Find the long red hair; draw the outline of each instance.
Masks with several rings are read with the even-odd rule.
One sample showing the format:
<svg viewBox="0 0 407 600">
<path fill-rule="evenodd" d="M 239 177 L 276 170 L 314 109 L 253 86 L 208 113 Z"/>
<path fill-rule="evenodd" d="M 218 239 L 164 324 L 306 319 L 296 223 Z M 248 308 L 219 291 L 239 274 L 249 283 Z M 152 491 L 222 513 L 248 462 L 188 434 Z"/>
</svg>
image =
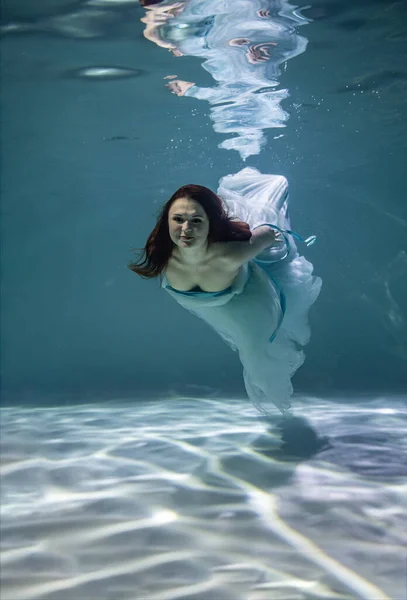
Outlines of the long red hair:
<svg viewBox="0 0 407 600">
<path fill-rule="evenodd" d="M 208 242 L 246 241 L 250 239 L 252 235 L 248 224 L 229 215 L 226 206 L 219 196 L 209 189 L 203 186 L 188 183 L 177 190 L 161 209 L 157 219 L 156 225 L 148 237 L 145 247 L 138 249 L 139 257 L 138 261 L 130 263 L 128 268 L 144 278 L 153 278 L 159 276 L 165 268 L 171 255 L 174 245 L 169 235 L 168 216 L 171 205 L 179 198 L 188 198 L 197 202 L 201 205 L 208 217 L 209 223 Z"/>
</svg>

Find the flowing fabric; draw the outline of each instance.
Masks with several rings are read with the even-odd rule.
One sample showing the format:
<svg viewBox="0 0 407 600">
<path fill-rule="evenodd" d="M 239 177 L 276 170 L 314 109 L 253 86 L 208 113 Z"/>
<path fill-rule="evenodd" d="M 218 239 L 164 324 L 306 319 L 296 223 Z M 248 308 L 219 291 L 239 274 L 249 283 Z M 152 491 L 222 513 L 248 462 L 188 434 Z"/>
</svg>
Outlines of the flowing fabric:
<svg viewBox="0 0 407 600">
<path fill-rule="evenodd" d="M 321 279 L 312 275 L 313 265 L 299 254 L 292 235 L 287 233 L 282 236 L 282 241 L 263 252 L 255 259 L 243 265 L 229 288 L 215 293 L 199 291 L 181 292 L 171 287 L 164 276 L 161 285 L 181 305 L 205 321 L 235 350 L 239 352 L 247 394 L 254 405 L 263 406 L 272 402 L 283 414 L 290 408 L 292 392 L 291 378 L 304 361 L 305 356 L 301 347 L 308 343 L 310 335 L 307 313 L 320 292 Z M 287 212 L 288 202 L 288 182 L 283 176 L 263 175 L 253 168 L 246 168 L 235 174 L 221 178 L 218 193 L 227 205 L 230 214 L 248 223 L 252 229 L 263 224 L 275 225 L 282 231 L 291 231 Z"/>
</svg>

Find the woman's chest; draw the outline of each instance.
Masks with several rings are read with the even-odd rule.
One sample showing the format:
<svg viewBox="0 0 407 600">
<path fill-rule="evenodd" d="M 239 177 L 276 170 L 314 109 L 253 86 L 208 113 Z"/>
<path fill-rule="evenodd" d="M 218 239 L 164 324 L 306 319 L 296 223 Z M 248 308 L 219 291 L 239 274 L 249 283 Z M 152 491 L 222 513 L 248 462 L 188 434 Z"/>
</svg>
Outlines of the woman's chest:
<svg viewBox="0 0 407 600">
<path fill-rule="evenodd" d="M 181 265 L 175 263 L 170 260 L 165 273 L 168 283 L 177 290 L 182 291 L 190 291 L 197 288 L 203 291 L 214 292 L 221 291 L 231 286 L 238 273 L 239 269 L 226 266 L 222 264 L 210 264 L 197 266 Z"/>
</svg>

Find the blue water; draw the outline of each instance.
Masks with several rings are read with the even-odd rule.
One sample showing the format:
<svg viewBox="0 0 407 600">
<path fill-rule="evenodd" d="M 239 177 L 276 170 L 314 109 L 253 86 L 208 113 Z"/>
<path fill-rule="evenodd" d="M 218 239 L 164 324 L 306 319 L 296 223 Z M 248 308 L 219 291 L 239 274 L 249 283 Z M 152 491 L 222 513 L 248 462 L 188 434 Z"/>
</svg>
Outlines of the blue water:
<svg viewBox="0 0 407 600">
<path fill-rule="evenodd" d="M 2 600 L 124 599 L 144 600 L 406 599 L 406 520 L 407 280 L 405 180 L 406 148 L 406 9 L 403 2 L 329 0 L 301 7 L 270 0 L 190 0 L 158 3 L 144 8 L 134 1 L 91 0 L 72 3 L 65 0 L 3 1 L 1 21 L 3 126 L 2 131 L 2 303 L 1 520 Z M 210 329 L 167 298 L 156 282 L 137 279 L 127 268 L 130 248 L 144 244 L 160 207 L 182 183 L 199 183 L 216 190 L 220 178 L 246 166 L 287 177 L 290 188 L 290 213 L 293 229 L 316 234 L 319 242 L 306 251 L 324 288 L 310 315 L 312 335 L 305 362 L 294 379 L 293 417 L 283 423 L 271 405 L 264 415 L 249 404 L 243 385 L 239 360 Z"/>
</svg>

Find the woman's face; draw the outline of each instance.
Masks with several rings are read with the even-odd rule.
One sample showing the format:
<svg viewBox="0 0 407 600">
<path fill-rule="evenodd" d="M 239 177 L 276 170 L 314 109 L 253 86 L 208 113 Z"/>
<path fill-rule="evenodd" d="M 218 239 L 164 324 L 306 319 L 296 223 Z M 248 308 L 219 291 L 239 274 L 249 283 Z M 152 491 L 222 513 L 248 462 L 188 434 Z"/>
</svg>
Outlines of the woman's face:
<svg viewBox="0 0 407 600">
<path fill-rule="evenodd" d="M 206 244 L 209 231 L 209 220 L 207 215 L 201 205 L 197 202 L 188 198 L 179 198 L 171 205 L 168 216 L 169 232 L 170 237 L 174 244 L 181 248 L 198 247 Z"/>
</svg>

